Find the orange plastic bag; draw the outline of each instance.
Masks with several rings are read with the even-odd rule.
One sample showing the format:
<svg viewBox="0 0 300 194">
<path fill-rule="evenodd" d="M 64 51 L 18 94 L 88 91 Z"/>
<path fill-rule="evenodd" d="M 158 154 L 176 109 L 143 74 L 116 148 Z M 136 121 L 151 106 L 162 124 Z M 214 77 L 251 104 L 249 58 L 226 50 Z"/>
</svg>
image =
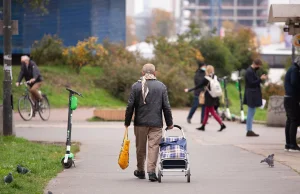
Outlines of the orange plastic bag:
<svg viewBox="0 0 300 194">
<path fill-rule="evenodd" d="M 122 146 L 119 156 L 118 163 L 120 167 L 120 168 L 124 170 L 125 169 L 129 166 L 129 156 L 130 140 L 128 138 L 128 128 L 126 128 L 124 137 Z"/>
</svg>

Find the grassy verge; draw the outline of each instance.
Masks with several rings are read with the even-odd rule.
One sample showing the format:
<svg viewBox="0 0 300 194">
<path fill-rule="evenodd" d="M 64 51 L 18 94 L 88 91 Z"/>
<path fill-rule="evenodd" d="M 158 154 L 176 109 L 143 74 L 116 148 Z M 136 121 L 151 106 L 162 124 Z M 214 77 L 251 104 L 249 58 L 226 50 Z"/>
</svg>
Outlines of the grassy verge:
<svg viewBox="0 0 300 194">
<path fill-rule="evenodd" d="M 228 97 L 230 101 L 230 109 L 231 113 L 236 115 L 240 116 L 240 104 L 239 93 L 236 87 L 235 88 L 235 84 L 229 83 L 227 87 L 228 93 Z M 256 108 L 256 113 L 254 119 L 258 121 L 266 121 L 267 117 L 267 110 L 263 109 Z M 246 105 L 244 105 L 245 116 L 247 113 L 248 109 Z M 242 92 L 244 96 L 244 91 L 242 91 Z"/>
<path fill-rule="evenodd" d="M 51 107 L 56 108 L 67 107 L 68 99 L 68 93 L 65 89 L 66 85 L 83 94 L 84 98 L 78 97 L 78 107 L 116 108 L 125 107 L 126 103 L 119 100 L 115 98 L 100 86 L 96 86 L 94 82 L 96 80 L 100 77 L 102 73 L 102 69 L 99 67 L 89 67 L 89 66 L 82 68 L 81 72 L 79 75 L 75 73 L 75 71 L 66 66 L 40 66 L 40 71 L 41 71 L 45 81 L 42 87 L 42 92 L 46 94 L 49 98 Z M 240 115 L 240 103 L 238 91 L 233 83 L 229 83 L 228 86 L 228 93 L 231 104 L 230 109 L 233 114 Z M 18 99 L 24 92 L 24 87 L 17 88 L 13 83 L 13 89 L 14 105 L 16 111 L 17 109 L 17 103 Z M 266 120 L 267 111 L 265 110 L 257 109 L 255 120 L 264 121 Z M 19 66 L 13 66 L 13 82 L 15 84 L 20 68 Z M 0 102 L 2 101 L 3 93 L 0 89 Z M 247 114 L 247 106 L 244 106 L 245 114 Z M 0 74 L 0 80 L 3 80 L 3 74 Z M 88 121 L 97 121 L 92 118 Z"/>
<path fill-rule="evenodd" d="M 107 120 L 97 117 L 93 117 L 86 120 L 89 122 L 104 122 L 102 121 L 109 122 L 121 122 L 125 120 Z"/>
<path fill-rule="evenodd" d="M 36 143 L 30 142 L 26 140 L 21 138 L 11 137 L 6 137 L 0 136 L 0 154 L 1 158 L 0 169 L 0 194 L 38 194 L 43 193 L 43 191 L 48 182 L 58 174 L 63 169 L 60 161 L 64 154 L 65 146 L 59 145 L 55 145 Z M 28 174 L 22 175 L 17 173 L 16 168 L 19 163 L 22 166 L 26 167 L 32 171 Z M 12 172 L 14 179 L 14 181 L 10 184 L 5 185 L 3 179 L 9 172 Z M 79 151 L 79 147 L 79 145 L 72 146 L 72 152 L 75 153 Z"/>
<path fill-rule="evenodd" d="M 102 69 L 99 67 L 84 67 L 79 75 L 74 72 L 73 70 L 66 66 L 39 66 L 40 70 L 44 78 L 44 82 L 41 89 L 43 93 L 47 94 L 49 98 L 51 107 L 54 108 L 67 107 L 68 101 L 68 93 L 65 89 L 67 85 L 73 89 L 83 94 L 84 98 L 78 97 L 78 107 L 104 107 L 115 108 L 126 105 L 124 103 L 110 95 L 107 91 L 101 88 L 101 86 L 97 87 L 94 83 L 102 74 Z M 23 86 L 17 88 L 14 83 L 16 82 L 20 68 L 19 66 L 13 66 L 13 89 L 14 106 L 16 111 L 18 98 L 24 93 L 25 89 Z M 3 93 L 0 89 L 0 102 L 2 101 Z M 0 74 L 0 80 L 3 80 L 3 74 Z"/>
</svg>

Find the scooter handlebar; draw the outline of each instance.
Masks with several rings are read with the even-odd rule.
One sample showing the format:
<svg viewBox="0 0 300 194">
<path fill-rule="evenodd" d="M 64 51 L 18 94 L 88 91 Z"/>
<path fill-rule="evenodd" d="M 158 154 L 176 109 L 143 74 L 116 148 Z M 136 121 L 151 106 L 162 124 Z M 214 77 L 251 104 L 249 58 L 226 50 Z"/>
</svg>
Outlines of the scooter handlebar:
<svg viewBox="0 0 300 194">
<path fill-rule="evenodd" d="M 66 90 L 68 90 L 71 94 L 75 94 L 81 97 L 83 97 L 82 94 L 75 91 L 69 88 L 66 88 Z"/>
</svg>

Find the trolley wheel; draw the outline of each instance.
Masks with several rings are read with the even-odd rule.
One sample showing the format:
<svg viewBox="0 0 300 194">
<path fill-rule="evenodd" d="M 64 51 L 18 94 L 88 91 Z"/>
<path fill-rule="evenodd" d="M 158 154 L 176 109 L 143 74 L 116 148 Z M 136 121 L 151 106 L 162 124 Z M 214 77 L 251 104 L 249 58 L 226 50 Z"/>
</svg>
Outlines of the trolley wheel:
<svg viewBox="0 0 300 194">
<path fill-rule="evenodd" d="M 64 163 L 64 157 L 61 161 L 62 164 L 65 169 L 67 169 L 71 168 L 73 163 L 74 163 L 72 159 L 70 158 L 69 157 L 67 163 Z"/>
<path fill-rule="evenodd" d="M 190 180 L 191 174 L 189 169 L 187 172 L 187 182 L 190 183 Z"/>
<path fill-rule="evenodd" d="M 161 183 L 161 179 L 162 175 L 160 169 L 158 172 L 158 182 Z"/>
</svg>

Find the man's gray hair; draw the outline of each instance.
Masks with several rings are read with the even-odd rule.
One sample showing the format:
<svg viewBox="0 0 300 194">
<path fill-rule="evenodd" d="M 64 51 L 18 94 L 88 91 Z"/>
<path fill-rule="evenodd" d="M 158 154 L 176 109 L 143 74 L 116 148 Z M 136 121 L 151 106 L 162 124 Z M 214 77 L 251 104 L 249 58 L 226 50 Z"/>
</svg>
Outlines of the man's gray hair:
<svg viewBox="0 0 300 194">
<path fill-rule="evenodd" d="M 155 66 L 152 64 L 148 64 L 150 63 L 144 65 L 142 71 L 144 72 L 142 73 L 147 73 L 154 74 L 155 72 Z"/>
<path fill-rule="evenodd" d="M 21 61 L 30 61 L 30 58 L 26 55 L 25 55 L 21 57 Z"/>
</svg>

